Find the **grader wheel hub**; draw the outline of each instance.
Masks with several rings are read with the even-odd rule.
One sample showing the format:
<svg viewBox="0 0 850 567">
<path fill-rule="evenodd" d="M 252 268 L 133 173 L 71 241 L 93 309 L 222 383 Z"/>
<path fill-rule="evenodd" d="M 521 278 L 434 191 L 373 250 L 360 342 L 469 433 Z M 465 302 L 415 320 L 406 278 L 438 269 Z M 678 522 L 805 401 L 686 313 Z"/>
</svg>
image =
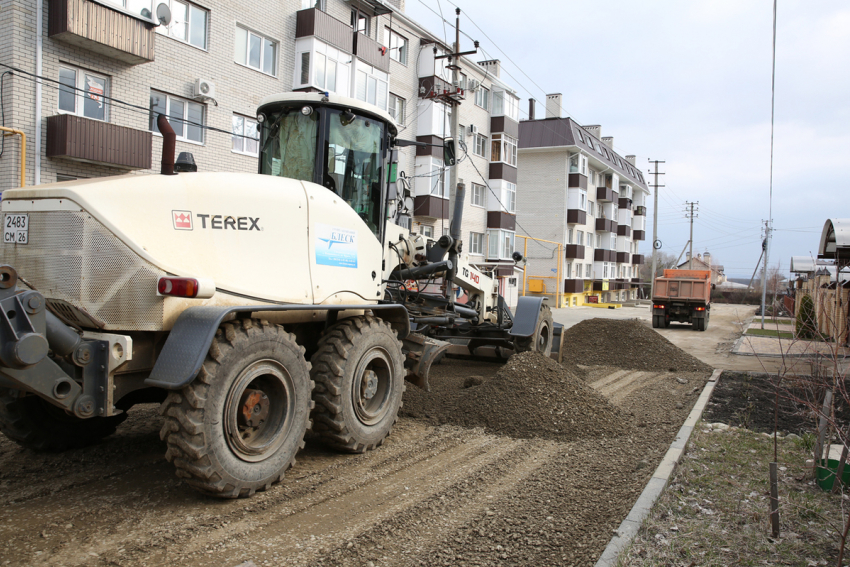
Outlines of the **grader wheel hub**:
<svg viewBox="0 0 850 567">
<path fill-rule="evenodd" d="M 252 427 L 257 427 L 264 422 L 268 415 L 270 406 L 268 396 L 260 390 L 250 389 L 246 389 L 242 396 L 240 403 L 240 409 L 239 424 L 243 426 Z"/>
<path fill-rule="evenodd" d="M 374 397 L 378 389 L 379 380 L 377 374 L 371 369 L 364 373 L 362 383 L 362 395 L 365 399 L 370 400 Z"/>
</svg>

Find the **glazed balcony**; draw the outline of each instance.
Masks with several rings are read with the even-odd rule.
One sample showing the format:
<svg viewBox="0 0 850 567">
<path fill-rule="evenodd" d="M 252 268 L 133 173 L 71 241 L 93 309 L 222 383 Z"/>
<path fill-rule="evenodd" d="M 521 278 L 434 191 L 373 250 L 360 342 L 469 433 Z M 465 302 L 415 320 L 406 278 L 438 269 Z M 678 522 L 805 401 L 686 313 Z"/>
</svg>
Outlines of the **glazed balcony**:
<svg viewBox="0 0 850 567">
<path fill-rule="evenodd" d="M 646 216 L 646 207 L 644 206 L 637 206 L 635 207 L 634 208 L 634 215 L 637 216 Z"/>
<path fill-rule="evenodd" d="M 632 264 L 635 265 L 643 265 L 645 262 L 645 256 L 641 254 L 634 254 L 632 257 Z"/>
<path fill-rule="evenodd" d="M 598 249 L 594 249 L 594 262 L 616 262 L 616 252 L 612 250 Z"/>
<path fill-rule="evenodd" d="M 151 169 L 152 134 L 148 131 L 144 131 L 68 114 L 58 114 L 47 118 L 46 156 L 56 158 L 62 158 L 130 170 Z"/>
<path fill-rule="evenodd" d="M 598 202 L 613 202 L 616 198 L 614 191 L 610 188 L 602 186 L 604 187 L 597 187 L 597 192 L 596 197 Z"/>
<path fill-rule="evenodd" d="M 587 214 L 585 210 L 577 209 L 568 209 L 567 214 L 567 224 L 585 224 L 587 219 Z"/>
<path fill-rule="evenodd" d="M 617 228 L 617 235 L 620 236 L 629 237 L 632 231 L 631 226 L 627 224 L 619 224 Z"/>
<path fill-rule="evenodd" d="M 581 245 L 571 244 L 567 244 L 565 247 L 565 259 L 585 259 L 585 246 Z"/>
<path fill-rule="evenodd" d="M 645 240 L 645 231 L 643 230 L 634 230 L 633 233 L 633 240 L 636 240 L 641 241 Z"/>
<path fill-rule="evenodd" d="M 564 279 L 564 293 L 582 293 L 584 290 L 584 280 L 580 279 Z"/>
<path fill-rule="evenodd" d="M 598 232 L 617 232 L 617 224 L 613 220 L 601 218 L 597 218 L 595 224 L 595 230 Z"/>
<path fill-rule="evenodd" d="M 619 263 L 629 263 L 630 259 L 630 253 L 626 252 L 617 252 L 616 255 L 616 262 Z"/>
</svg>

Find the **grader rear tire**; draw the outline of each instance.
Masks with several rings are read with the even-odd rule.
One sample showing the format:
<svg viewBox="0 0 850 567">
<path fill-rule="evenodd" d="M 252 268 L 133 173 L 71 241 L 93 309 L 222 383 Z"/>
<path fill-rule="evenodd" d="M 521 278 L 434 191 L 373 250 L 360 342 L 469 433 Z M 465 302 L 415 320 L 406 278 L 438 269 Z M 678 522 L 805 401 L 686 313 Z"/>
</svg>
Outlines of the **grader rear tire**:
<svg viewBox="0 0 850 567">
<path fill-rule="evenodd" d="M 25 448 L 37 451 L 61 451 L 89 446 L 112 434 L 127 417 L 126 412 L 115 416 L 83 419 L 74 416 L 34 395 L 24 395 L 16 390 L 0 388 L 0 431 L 7 437 Z"/>
<path fill-rule="evenodd" d="M 396 421 L 404 390 L 404 357 L 397 336 L 388 323 L 371 316 L 360 316 L 346 319 L 331 327 L 320 340 L 318 349 L 312 358 L 312 377 L 316 384 L 314 395 L 315 407 L 312 414 L 314 429 L 325 443 L 344 452 L 361 453 L 380 446 L 388 435 Z"/>
<path fill-rule="evenodd" d="M 534 333 L 531 337 L 514 339 L 514 344 L 516 352 L 523 352 L 534 351 L 539 352 L 547 357 L 550 356 L 553 343 L 554 325 L 553 318 L 550 307 L 546 304 L 542 305 L 538 315 L 537 325 Z"/>
<path fill-rule="evenodd" d="M 294 337 L 280 327 L 255 319 L 246 319 L 240 322 L 225 322 L 217 332 L 201 371 L 194 381 L 179 392 L 171 392 L 161 406 L 165 421 L 160 434 L 167 444 L 166 458 L 177 467 L 177 475 L 199 491 L 221 498 L 241 498 L 269 488 L 282 479 L 285 471 L 295 464 L 295 455 L 304 445 L 304 435 L 310 426 L 309 417 L 313 384 L 309 377 L 310 365 L 304 358 L 304 348 L 297 344 Z"/>
</svg>

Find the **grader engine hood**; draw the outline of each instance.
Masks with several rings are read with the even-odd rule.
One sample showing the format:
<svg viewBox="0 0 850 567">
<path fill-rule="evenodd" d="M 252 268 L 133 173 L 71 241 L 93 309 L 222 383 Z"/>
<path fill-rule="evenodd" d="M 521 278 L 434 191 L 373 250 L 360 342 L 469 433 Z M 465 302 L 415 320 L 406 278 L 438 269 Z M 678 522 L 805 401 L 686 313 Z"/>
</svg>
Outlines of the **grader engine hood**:
<svg viewBox="0 0 850 567">
<path fill-rule="evenodd" d="M 2 263 L 14 266 L 22 278 L 46 296 L 53 308 L 67 303 L 90 315 L 95 324 L 107 329 L 158 330 L 168 326 L 168 302 L 203 304 L 275 302 L 303 304 L 327 304 L 373 302 L 380 298 L 380 283 L 363 266 L 380 264 L 381 244 L 355 212 L 332 192 L 311 183 L 256 174 L 223 173 L 182 173 L 174 176 L 134 175 L 68 182 L 4 192 L 2 206 L 6 234 L 0 252 Z M 166 275 L 212 279 L 217 291 L 211 300 L 190 300 L 156 297 L 156 280 Z"/>
</svg>

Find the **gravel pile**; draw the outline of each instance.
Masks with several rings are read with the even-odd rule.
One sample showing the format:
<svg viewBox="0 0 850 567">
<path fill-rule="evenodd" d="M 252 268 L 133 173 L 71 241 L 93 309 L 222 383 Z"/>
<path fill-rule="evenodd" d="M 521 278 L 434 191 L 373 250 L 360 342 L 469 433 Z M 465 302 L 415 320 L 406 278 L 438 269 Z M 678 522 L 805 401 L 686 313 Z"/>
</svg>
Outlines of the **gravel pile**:
<svg viewBox="0 0 850 567">
<path fill-rule="evenodd" d="M 624 419 L 619 410 L 572 372 L 551 359 L 535 353 L 529 352 L 513 355 L 495 375 L 479 376 L 474 375 L 448 382 L 438 379 L 432 380 L 433 390 L 429 393 L 414 387 L 407 387 L 401 415 L 422 419 L 436 425 L 447 424 L 469 427 L 482 427 L 492 433 L 518 438 L 544 438 L 567 441 L 591 437 L 613 437 L 622 433 Z"/>
<path fill-rule="evenodd" d="M 713 368 L 684 351 L 644 324 L 636 320 L 597 319 L 584 320 L 564 331 L 564 347 L 563 364 L 568 368 L 577 365 L 593 366 L 600 365 L 636 370 L 682 372 L 711 372 Z"/>
</svg>

